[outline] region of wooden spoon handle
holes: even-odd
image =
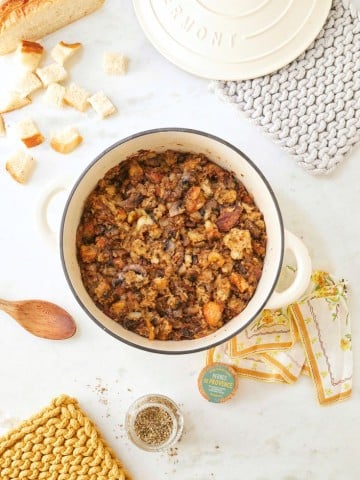
[[[12,316],[16,311],[16,306],[12,304],[12,302],[7,301],[0,299],[0,310],[2,310],[6,312],[8,314]]]

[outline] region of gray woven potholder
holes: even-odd
[[[233,103],[297,161],[304,168],[314,174],[325,174],[333,170],[344,158],[355,144],[360,141],[360,15],[356,8],[347,0],[334,0],[331,11],[323,28],[314,42],[303,54],[290,64],[275,73],[251,80],[241,81],[212,81],[210,87],[222,99]]]

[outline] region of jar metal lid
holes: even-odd
[[[222,403],[232,398],[236,391],[238,386],[238,379],[236,373],[232,367],[222,363],[214,363],[203,368],[198,379],[198,385],[200,392],[204,398],[213,403]]]

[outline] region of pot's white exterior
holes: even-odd
[[[140,133],[117,143],[98,156],[76,183],[70,195],[63,215],[60,238],[61,254],[64,271],[74,295],[90,316],[105,330],[126,343],[148,350],[166,353],[188,353],[209,348],[233,336],[252,321],[267,303],[276,285],[281,269],[284,250],[284,228],[278,204],[270,186],[256,166],[243,154],[233,146],[220,139],[202,132],[182,129],[160,129]],[[109,169],[141,149],[149,149],[159,151],[171,149],[204,153],[212,160],[227,169],[233,171],[254,197],[257,204],[264,216],[268,237],[267,250],[262,275],[255,294],[243,312],[214,333],[203,338],[193,340],[171,341],[149,340],[125,329],[100,311],[91,299],[83,285],[76,255],[76,233],[85,200],[97,183]]]

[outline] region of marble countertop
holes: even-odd
[[[0,428],[4,430],[13,422],[26,418],[48,404],[51,399],[62,393],[74,396],[97,424],[110,444],[136,479],[149,480],[212,480],[245,478],[249,480],[350,480],[358,478],[360,469],[357,457],[360,433],[358,338],[360,332],[356,314],[360,309],[358,291],[360,260],[358,203],[360,198],[360,149],[356,148],[338,169],[328,176],[316,177],[307,173],[229,105],[221,102],[208,89],[209,82],[181,71],[157,53],[144,36],[136,20],[130,0],[108,0],[100,11],[47,37],[41,42],[49,50],[59,41],[81,41],[84,45],[83,53],[70,62],[71,79],[93,93],[101,87],[118,107],[118,114],[101,121],[90,111],[85,114],[69,109],[62,111],[47,106],[40,92],[29,107],[5,115],[10,134],[0,141],[0,262],[1,274],[0,297],[8,299],[42,298],[60,304],[72,314],[78,325],[77,335],[68,341],[54,342],[32,337],[4,313],[0,312],[2,331],[0,342]],[[125,345],[104,332],[87,317],[75,300],[64,278],[57,248],[45,241],[38,227],[37,214],[44,191],[52,184],[64,181],[73,182],[94,157],[115,141],[141,130],[169,126],[194,128],[220,136],[242,150],[257,164],[272,185],[281,207],[286,227],[302,238],[308,247],[315,267],[329,271],[349,281],[355,366],[354,391],[350,400],[328,407],[319,407],[311,380],[303,376],[295,385],[269,384],[241,378],[236,396],[225,404],[210,404],[202,398],[197,388],[197,377],[204,364],[204,353],[168,357],[144,352]],[[130,404],[141,395],[152,392],[167,394],[180,405],[185,418],[185,432],[175,455],[142,452],[128,441],[123,427],[125,413]],[[83,145],[67,156],[58,155],[45,143],[30,151],[37,160],[36,168],[27,186],[18,185],[5,171],[6,158],[19,146],[10,129],[26,115],[34,118],[47,139],[52,131],[68,125],[77,126],[84,137]],[[128,75],[120,77],[109,77],[102,70],[102,57],[105,51],[121,51],[131,59]],[[1,89],[13,82],[14,63],[12,55],[0,59]],[[53,216],[54,223],[58,222],[64,197],[59,197]]]

